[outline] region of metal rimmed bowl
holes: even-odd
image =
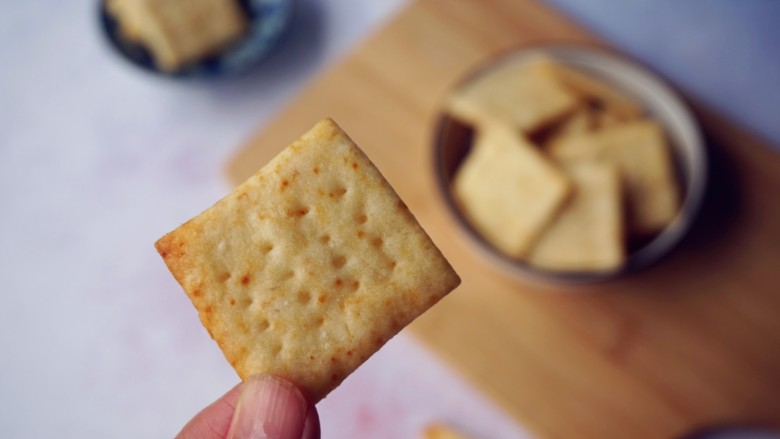
[[[688,232],[703,201],[707,179],[707,157],[699,126],[688,107],[676,93],[652,73],[632,62],[600,49],[577,46],[543,46],[523,49],[511,52],[481,66],[466,77],[457,87],[463,86],[486,72],[505,64],[523,62],[544,56],[599,79],[630,96],[643,106],[647,115],[662,124],[673,156],[682,202],[677,215],[666,228],[652,237],[629,243],[626,263],[617,270],[605,272],[562,272],[539,269],[503,254],[486,241],[469,223],[453,197],[451,186],[456,171],[470,150],[474,130],[444,113],[440,116],[433,140],[434,168],[439,192],[458,227],[475,248],[491,262],[512,277],[524,280],[538,280],[549,283],[589,283],[617,278],[646,267],[658,261],[675,247]]]
[[[238,0],[238,4],[248,19],[249,25],[245,35],[239,40],[217,53],[172,72],[165,71],[158,68],[150,52],[141,44],[128,40],[121,35],[118,22],[106,9],[106,0],[99,0],[98,18],[101,29],[111,47],[123,58],[142,70],[168,77],[183,79],[211,79],[232,76],[245,72],[267,56],[278,43],[290,24],[296,4],[295,0]]]

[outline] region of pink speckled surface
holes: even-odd
[[[298,32],[259,70],[243,77],[219,83],[184,83],[157,78],[136,71],[109,51],[96,28],[94,2],[30,0],[5,6],[0,14],[0,186],[0,372],[0,436],[11,438],[172,438],[193,415],[237,383],[237,377],[200,324],[195,311],[154,250],[156,238],[207,207],[230,190],[223,174],[225,163],[248,136],[269,120],[313,75],[336,59],[404,4],[404,0],[361,2],[303,0]],[[522,430],[405,333],[392,341],[321,404],[324,438],[416,438],[422,425],[432,420],[450,419],[487,439],[526,437]]]
[[[435,422],[444,422],[478,438],[531,438],[530,434],[505,416],[483,396],[460,379],[449,366],[440,361],[415,339],[405,332],[395,338],[352,375],[329,397],[320,403],[319,408],[322,418],[323,438],[371,438],[380,439],[415,438],[426,425]]]

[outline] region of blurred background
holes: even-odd
[[[155,239],[225,195],[232,187],[224,172],[227,164],[256,132],[272,125],[279,113],[321,74],[327,72],[413,2],[406,0],[300,0],[285,35],[265,58],[241,75],[207,79],[173,79],[141,70],[119,55],[106,38],[95,1],[0,0],[0,219],[0,278],[5,282],[0,307],[0,435],[11,438],[70,437],[172,437],[198,411],[234,385],[238,378],[199,322],[193,308],[152,247]],[[690,97],[758,136],[768,148],[780,148],[780,59],[779,2],[772,0],[718,0],[681,2],[673,0],[555,0],[523,1],[567,16],[657,72]],[[445,360],[406,330],[378,353],[320,405],[324,438],[415,438],[428,422],[453,423],[472,435],[492,439],[554,436],[539,425],[554,421],[534,419],[533,400],[523,407],[530,416],[522,420],[507,411],[507,397],[499,404],[479,388],[479,380],[463,378],[457,363]],[[780,352],[776,330],[765,328],[767,350]],[[567,395],[551,394],[545,401],[554,405]],[[482,8],[500,8],[499,2],[485,1]],[[722,423],[751,421],[724,416]],[[434,10],[449,1],[430,0]]]

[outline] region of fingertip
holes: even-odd
[[[183,428],[176,437],[176,439],[188,439],[192,438],[207,439],[221,439],[225,438],[228,432],[231,422],[242,388],[242,384],[238,384],[210,405],[205,408],[191,419]]]
[[[316,408],[313,404],[309,404],[307,414],[301,439],[320,439],[321,432],[320,431],[320,423],[318,413]]]
[[[254,375],[245,381],[236,407],[227,437],[229,439],[261,438],[266,439],[301,439],[309,410],[309,405],[300,390],[293,384],[280,378],[268,375]]]

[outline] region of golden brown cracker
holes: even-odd
[[[630,97],[613,86],[607,84],[594,76],[583,72],[546,57],[539,57],[529,63],[529,69],[537,72],[541,76],[553,78],[570,91],[575,93],[591,103],[601,107],[603,111],[623,120],[632,120],[642,115],[642,107]]]
[[[166,71],[175,71],[187,64],[202,59],[235,40],[243,34],[247,26],[247,20],[236,0],[112,0],[109,5],[109,9],[119,22],[123,33],[129,39],[142,43],[150,50],[157,66]]]
[[[534,143],[538,145],[543,149],[549,148],[554,144],[569,136],[577,136],[581,134],[590,132],[595,129],[595,121],[593,112],[585,105],[581,105],[567,116],[544,130],[535,133],[532,139]]]
[[[368,158],[332,120],[323,120],[218,203],[160,239],[155,246],[197,309],[203,323],[242,379],[257,373],[275,374],[299,384],[313,402],[319,401],[391,337],[458,285],[461,281],[400,198]]]
[[[490,243],[507,255],[515,257],[523,256],[539,233],[561,205],[568,194],[569,186],[566,178],[531,145],[516,133],[502,125],[492,125],[478,133],[473,149],[459,169],[454,181],[454,193],[466,216],[475,228]]]
[[[581,272],[592,271],[608,271],[620,268],[625,260],[625,251],[623,241],[623,218],[619,175],[616,168],[611,164],[592,161],[566,164],[563,168],[573,185],[572,194],[563,209],[545,229],[530,252],[527,259],[532,266],[555,271]]]
[[[485,123],[501,122],[525,133],[534,131],[574,110],[578,103],[577,99],[554,79],[527,68],[524,63],[514,62],[497,67],[475,79],[454,92],[447,102],[447,109],[455,117],[474,126],[480,126]]]
[[[564,161],[597,159],[617,165],[623,183],[628,205],[628,223],[631,231],[641,234],[653,233],[663,229],[675,216],[679,208],[679,197],[673,165],[673,160],[661,128],[656,122],[641,120],[619,125],[615,125],[587,135],[566,138],[550,146],[549,153],[558,160]]]

